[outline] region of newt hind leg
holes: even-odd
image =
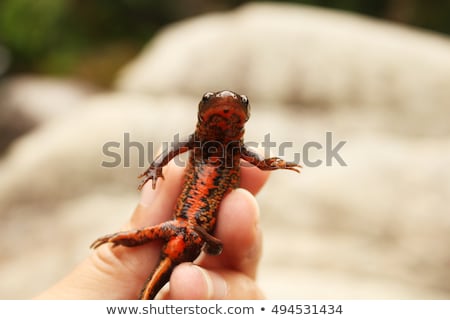
[[[161,239],[167,239],[174,235],[174,231],[172,226],[170,222],[165,222],[158,225],[146,227],[129,231],[119,232],[101,237],[92,243],[90,247],[94,249],[106,243],[111,243],[115,246],[120,245],[129,247],[138,246],[154,240]]]
[[[221,241],[208,233],[205,229],[200,226],[196,225],[192,228],[196,231],[202,239],[204,241],[203,250],[203,251],[209,255],[218,255],[222,252],[223,248],[223,245]]]

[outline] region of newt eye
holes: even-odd
[[[207,102],[213,95],[214,97],[214,93],[212,92],[208,92],[204,94],[202,98],[202,102]]]
[[[243,95],[240,95],[241,101],[245,106],[248,106],[249,101],[248,100],[247,96]]]

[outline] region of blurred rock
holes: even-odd
[[[213,90],[228,88],[245,93],[255,101],[283,103],[310,109],[334,109],[349,108],[356,110],[364,108],[376,109],[394,114],[397,123],[392,123],[392,130],[421,134],[450,132],[446,118],[436,117],[437,112],[448,114],[450,97],[450,42],[447,37],[346,13],[304,6],[272,4],[248,4],[235,11],[211,14],[174,24],[159,34],[147,47],[137,59],[124,69],[117,83],[118,89],[145,92],[153,94],[182,93],[198,96],[206,89]],[[410,120],[407,126],[397,124]]]
[[[4,152],[11,142],[16,138],[41,123],[55,117],[72,112],[74,107],[82,100],[94,92],[93,88],[83,83],[70,79],[46,78],[26,75],[3,80],[0,86],[0,153]]]
[[[11,143],[13,141],[20,136],[33,128],[37,125],[36,121],[18,109],[14,109],[4,105],[0,105],[0,156],[5,152]],[[0,98],[1,100],[1,93]]]

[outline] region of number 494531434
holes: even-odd
[[[280,304],[276,304],[272,306],[271,312],[277,314],[301,314],[305,315],[310,314],[317,314],[315,315],[323,314],[321,315],[330,314],[341,314],[343,313],[342,309],[342,305],[326,305],[306,304],[288,305]]]

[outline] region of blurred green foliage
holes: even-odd
[[[156,0],[0,0],[0,44],[9,49],[13,58],[9,72],[38,72],[50,74],[70,74],[80,76],[106,86],[119,66],[131,58],[154,34],[158,29],[167,24],[190,16],[216,10],[230,9],[250,1],[236,0],[174,0],[168,1]],[[399,0],[292,0],[287,2],[294,2],[352,11],[377,17],[414,25],[448,34],[450,33],[450,1]]]
[[[88,78],[93,77],[95,82],[108,83],[104,76],[109,76],[116,65],[123,62],[138,50],[154,33],[161,26],[179,18],[177,12],[171,8],[170,2],[146,0],[98,0],[94,1],[72,0],[0,0],[0,43],[9,49],[13,58],[13,63],[10,69],[10,73],[19,72],[38,72],[54,74],[63,74],[74,73]]]

